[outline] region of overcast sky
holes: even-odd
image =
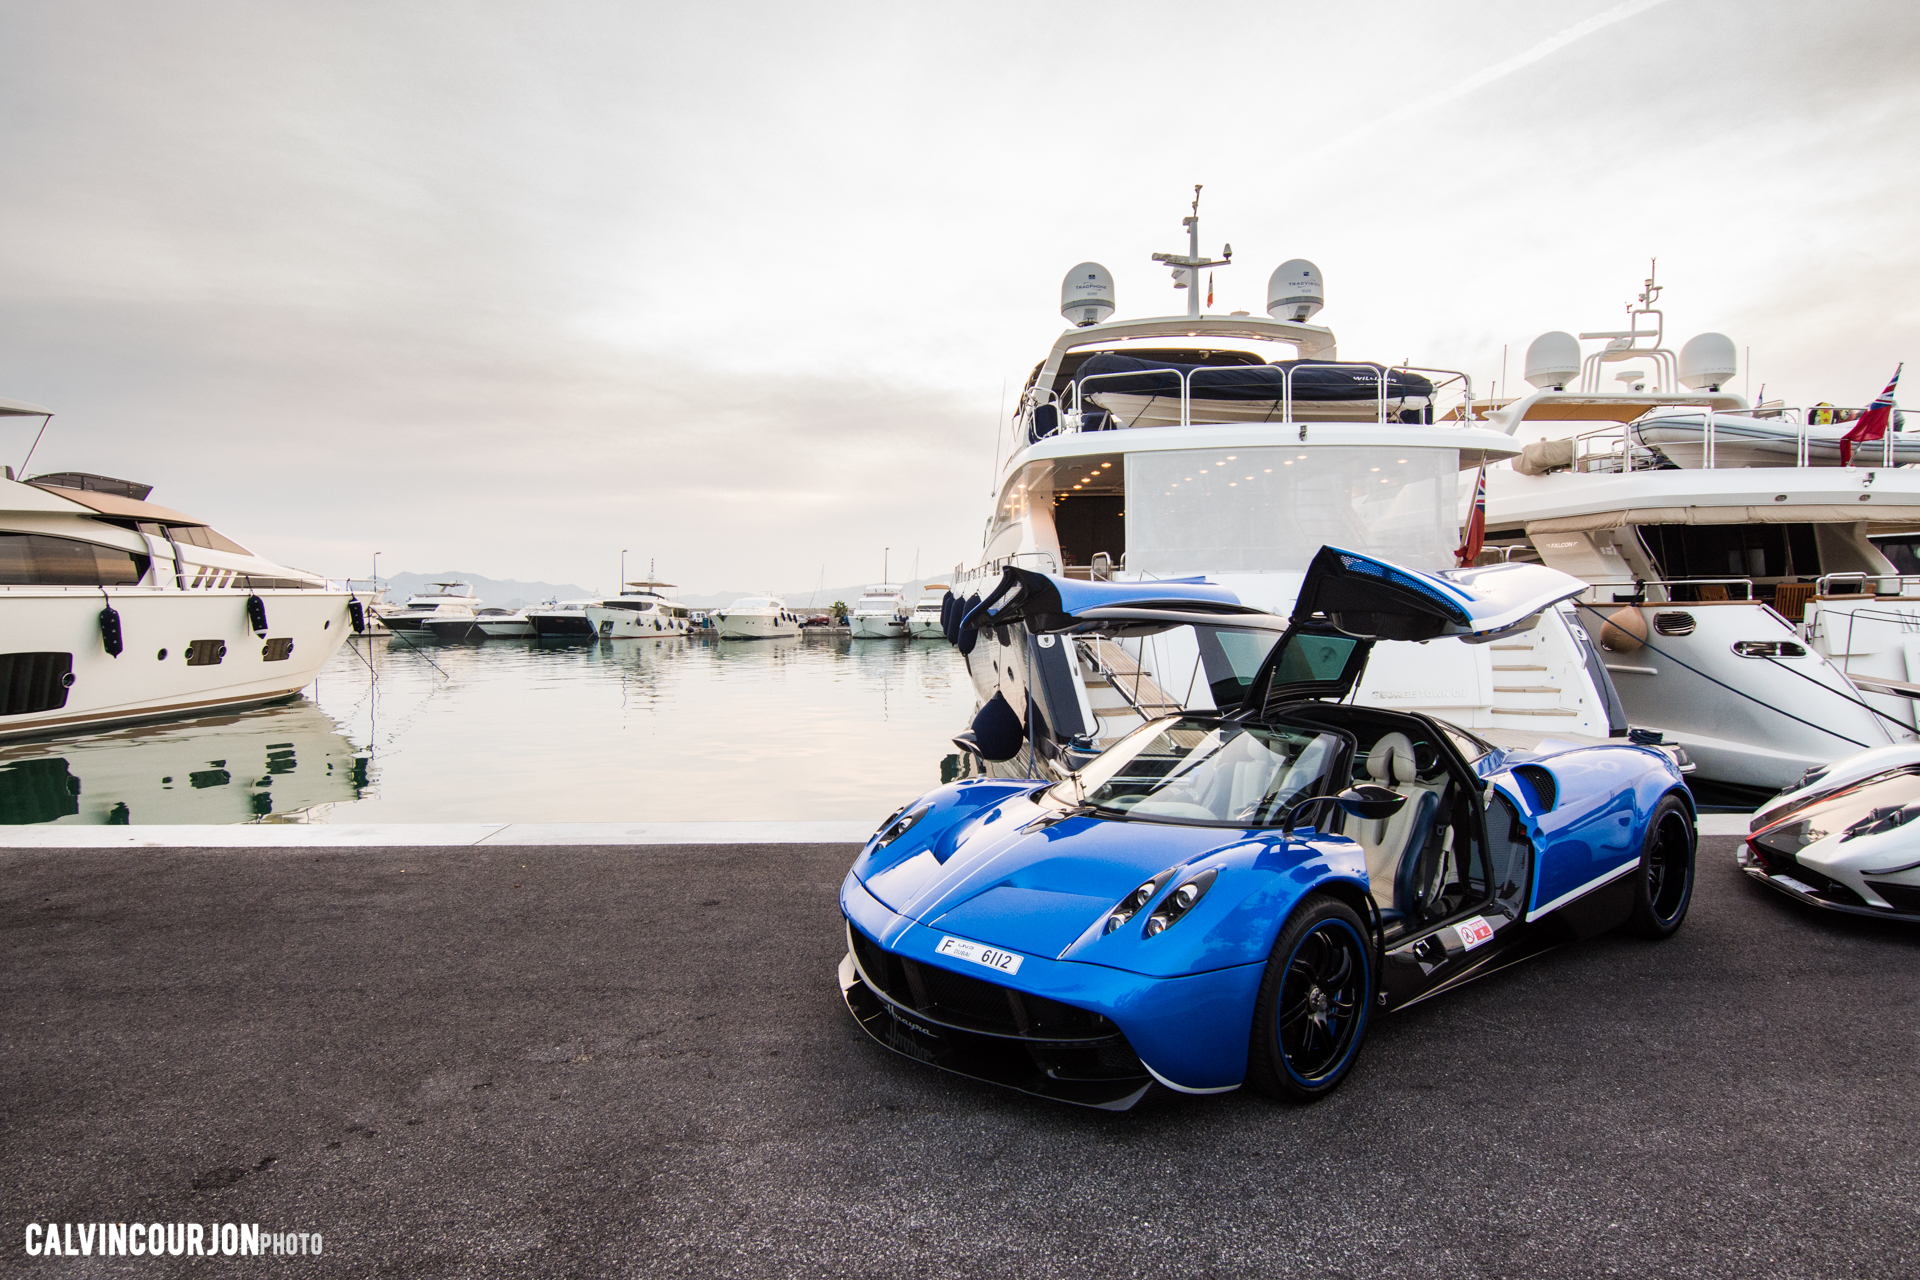
[[[1150,252],[1185,248],[1179,221],[1200,181],[1205,250],[1231,240],[1237,265],[1219,272],[1217,309],[1262,311],[1267,273],[1292,255],[1322,266],[1342,356],[1460,367],[1489,380],[1541,330],[1612,328],[1657,254],[1673,342],[1712,328],[1753,349],[1753,390],[1863,404],[1920,344],[1919,22],[1913,4],[1702,0],[1357,0],[1325,4],[836,4],[452,3],[0,3],[0,395],[58,409],[32,470],[82,469],[135,478],[272,557],[330,574],[447,569],[611,587],[621,549],[692,591],[787,589],[877,577],[888,545],[895,577],[972,557],[987,508],[1000,404],[1057,334],[1060,275],[1089,257],[1115,272],[1122,316],[1184,310]],[[0,419],[0,459],[18,466],[31,433]]]

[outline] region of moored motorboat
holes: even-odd
[[[1062,315],[1071,323],[1025,381],[979,558],[955,569],[946,635],[1017,567],[1082,580],[1132,582],[1205,578],[1259,609],[1287,614],[1314,555],[1327,542],[1431,571],[1454,563],[1460,472],[1520,452],[1511,438],[1461,414],[1474,398],[1464,372],[1340,360],[1333,331],[1309,322],[1325,300],[1319,268],[1301,259],[1282,264],[1269,278],[1267,315],[1203,313],[1201,275],[1229,263],[1200,255],[1197,202],[1184,255],[1157,255],[1187,292],[1186,314],[1116,321],[1112,276],[1097,263],[1080,263],[1062,281]],[[992,768],[1022,737],[1039,745],[1032,768],[1066,771],[1158,716],[1235,706],[1270,644],[1259,634],[1176,627],[1083,637],[1030,634],[1019,627],[968,628],[961,645],[982,711],[996,704],[1018,723],[997,752],[976,754]],[[1484,735],[1616,737],[1628,731],[1605,672],[1567,607],[1555,606],[1530,630],[1487,645],[1385,641],[1354,694],[1361,705],[1437,714]]]
[[[586,611],[603,603],[599,598],[561,602],[551,602],[538,608],[526,610],[525,617],[537,637],[544,640],[558,640],[581,641],[595,638],[596,630]]]
[[[908,618],[908,632],[914,638],[937,639],[944,638],[942,619],[942,603],[950,590],[949,583],[927,583]]]
[[[1850,752],[1914,738],[1914,698],[1920,695],[1920,575],[1903,574],[1876,540],[1909,538],[1920,522],[1920,444],[1901,435],[1889,392],[1879,422],[1860,409],[1751,407],[1726,388],[1736,374],[1735,345],[1721,334],[1701,334],[1674,352],[1666,349],[1659,286],[1649,276],[1624,332],[1542,334],[1527,350],[1528,396],[1479,407],[1523,449],[1519,457],[1488,469],[1483,562],[1534,558],[1588,581],[1577,615],[1602,651],[1630,720],[1685,746],[1704,781],[1747,790],[1755,800]],[[1623,390],[1602,390],[1603,369],[1634,365],[1615,377]],[[1605,344],[1584,354],[1582,340]]]
[[[622,595],[605,599],[587,608],[587,617],[595,635],[603,639],[660,638],[686,634],[691,628],[691,609],[671,600],[666,594],[674,584],[649,580],[625,583]]]
[[[739,639],[758,639],[794,636],[799,633],[800,620],[778,596],[745,597],[722,609],[714,610],[710,615],[717,625],[718,633],[722,638]]]
[[[72,733],[118,722],[175,717],[291,697],[311,682],[351,629],[350,593],[318,576],[264,559],[195,517],[147,501],[151,486],[88,473],[62,472],[17,482],[8,469],[0,493],[0,737]],[[36,407],[0,401],[0,415],[47,414]]]
[[[533,638],[536,633],[524,610],[512,610],[500,608],[487,608],[479,611],[475,619],[475,626],[481,634],[490,639],[501,638]]]
[[[423,624],[432,619],[463,619],[470,622],[482,605],[470,585],[459,581],[444,581],[429,584],[434,590],[412,594],[401,608],[388,610],[380,614],[381,622],[391,631],[417,631],[423,629]]]
[[[882,583],[867,587],[849,612],[849,625],[852,638],[900,638],[908,635],[906,607],[903,587],[890,583]]]

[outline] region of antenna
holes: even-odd
[[[1203,184],[1195,184],[1191,215],[1181,220],[1189,235],[1189,252],[1184,255],[1153,253],[1152,260],[1172,267],[1175,289],[1188,289],[1187,316],[1197,319],[1201,313],[1199,271],[1231,263],[1231,245],[1224,245],[1221,259],[1205,259],[1200,256],[1198,206]]]

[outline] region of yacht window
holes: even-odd
[[[1100,762],[1100,779],[1086,792],[1085,803],[1118,816],[1241,827],[1282,825],[1293,807],[1309,797],[1327,793],[1342,757],[1343,736],[1329,731],[1283,725],[1237,724],[1190,717],[1178,720],[1112,749]]]
[[[1126,554],[1130,573],[1170,576],[1188,572],[1303,572],[1324,543],[1422,568],[1449,567],[1458,537],[1458,449],[1433,447],[1407,448],[1304,446],[1134,452],[1126,458]]]
[[[72,539],[30,534],[0,533],[0,585],[53,586],[131,585],[143,579],[148,569],[148,557]]]
[[[187,525],[174,525],[170,527],[174,540],[182,544],[249,556],[251,552],[207,526]]]

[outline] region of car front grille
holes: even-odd
[[[854,950],[864,974],[890,1000],[943,1022],[996,1035],[1052,1040],[1093,1040],[1120,1035],[1117,1025],[1102,1015],[929,964],[923,964],[886,951],[857,929],[849,929]]]
[[[1886,881],[1869,879],[1867,883],[1875,892],[1896,910],[1905,913],[1920,913],[1920,886],[1907,885]]]
[[[951,1071],[1053,1099],[1108,1109],[1130,1108],[1152,1087],[1153,1079],[1116,1024],[1102,1015],[891,953],[849,924],[851,964],[843,964],[842,983],[849,1010],[867,1033],[895,1052]]]

